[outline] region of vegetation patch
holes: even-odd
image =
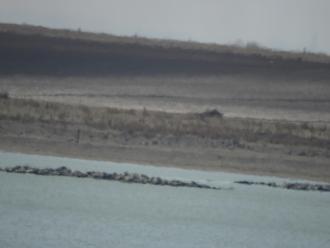
[[[7,92],[0,92],[0,99],[6,99],[4,100],[9,99],[9,93]]]
[[[23,122],[34,121],[32,122],[62,123],[70,126],[77,125],[99,131],[106,132],[113,131],[121,133],[127,137],[142,137],[148,139],[155,137],[164,137],[175,136],[176,138],[192,136],[204,139],[227,140],[235,141],[237,145],[243,142],[256,142],[277,144],[319,146],[329,147],[330,143],[330,126],[326,123],[309,123],[255,119],[241,118],[232,118],[224,117],[222,113],[217,110],[211,110],[200,113],[192,113],[182,114],[145,110],[130,110],[102,107],[94,107],[78,105],[72,105],[60,103],[21,99],[11,99],[0,98],[0,115],[2,119],[8,119]]]

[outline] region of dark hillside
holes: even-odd
[[[45,36],[41,34],[22,34],[4,30],[0,34],[0,75],[18,74],[64,76],[124,75],[226,75],[236,74],[263,77],[298,79],[326,79],[330,78],[330,64],[304,61],[300,59],[271,58],[256,54],[240,54],[228,52],[218,53],[206,50],[184,49],[177,47],[169,47],[144,45],[140,43],[103,42],[88,40]]]

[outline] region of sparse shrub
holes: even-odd
[[[9,99],[9,93],[7,92],[0,92],[0,99]]]
[[[62,112],[58,114],[58,120],[64,122],[66,119],[66,113],[64,112]]]
[[[308,127],[309,127],[307,122],[303,122],[301,125],[301,128],[304,129],[308,129]]]
[[[206,118],[210,118],[212,117],[215,118],[213,117],[218,118],[223,118],[223,113],[219,112],[217,109],[213,109],[211,110],[207,110],[199,114],[201,116],[199,117]]]
[[[143,117],[145,117],[149,115],[148,111],[144,106],[142,113]]]
[[[109,140],[109,133],[108,132],[103,134],[103,139],[107,140],[108,138]]]
[[[256,42],[251,41],[247,43],[246,46],[247,49],[259,49],[262,47]]]

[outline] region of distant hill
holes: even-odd
[[[87,76],[102,75],[175,75],[179,74],[186,75],[228,75],[232,74],[280,77],[284,74],[291,79],[296,79],[310,77],[328,78],[330,74],[330,57],[322,54],[299,53],[274,51],[256,46],[242,47],[167,40],[150,39],[139,37],[122,37],[106,34],[91,33],[78,31],[51,29],[37,26],[8,24],[0,24],[0,74],[5,75],[18,74],[59,75],[66,76],[83,75]]]

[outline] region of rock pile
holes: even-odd
[[[170,180],[157,177],[151,177],[143,174],[131,173],[127,172],[121,173],[110,173],[94,171],[82,172],[77,170],[73,171],[66,167],[60,167],[55,169],[51,168],[39,168],[31,167],[26,165],[24,166],[19,166],[3,168],[0,167],[0,171],[3,171],[9,173],[16,173],[29,174],[49,176],[61,176],[83,178],[90,178],[104,180],[111,180],[129,183],[149,184],[156,185],[164,186],[181,187],[189,187],[207,189],[216,189],[218,190],[223,188],[208,185],[193,181]],[[235,181],[234,183],[238,184],[251,185],[257,185],[294,190],[315,191],[330,192],[330,185],[328,184],[295,183],[286,183],[280,184],[273,182],[263,182],[247,181]]]
[[[165,186],[182,187],[189,187],[207,189],[221,189],[221,188],[199,183],[195,181],[189,181],[189,182],[178,180],[171,180],[163,179],[159,177],[152,177],[142,174],[124,172],[126,173],[111,173],[92,171],[85,172],[77,171],[73,171],[66,167],[60,167],[55,169],[51,168],[36,168],[28,166],[16,166],[14,167],[0,168],[0,171],[11,173],[16,173],[31,174],[49,176],[61,176],[83,178],[89,178],[105,180],[111,180],[123,182],[128,183],[133,183],[148,184]]]
[[[322,184],[301,183],[288,183],[278,184],[274,182],[264,182],[244,181],[236,181],[235,183],[239,184],[250,185],[259,185],[271,187],[288,189],[293,190],[315,191],[328,192],[330,192],[330,185]]]

